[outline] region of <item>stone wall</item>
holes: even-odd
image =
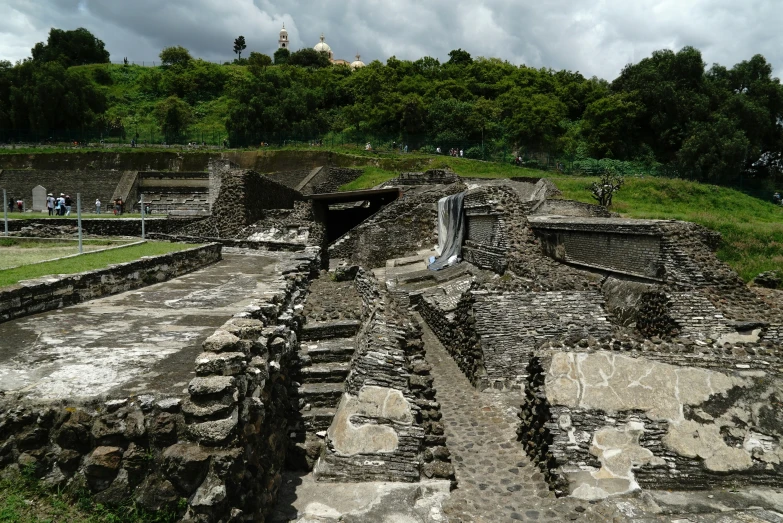
[[[21,198],[25,201],[25,209],[40,212],[46,209],[32,209],[32,189],[39,185],[45,187],[48,193],[53,193],[55,197],[62,193],[71,195],[74,201],[72,213],[75,213],[76,201],[76,194],[80,192],[83,211],[94,212],[94,201],[99,198],[105,206],[110,203],[111,198],[123,175],[123,171],[117,170],[92,170],[72,171],[64,170],[60,167],[56,169],[34,170],[25,170],[5,169],[0,171],[0,188],[6,188],[9,198]]]
[[[446,169],[431,169],[424,172],[403,172],[396,178],[384,183],[382,187],[391,187],[411,185],[448,185],[460,182],[460,177],[448,168]]]
[[[58,308],[168,280],[196,270],[221,259],[221,244],[210,244],[203,246],[153,257],[145,257],[135,261],[110,266],[106,268],[54,278],[47,277],[36,280],[29,280],[0,289],[0,323],[24,316]]]
[[[383,292],[378,281],[362,270],[356,277],[357,288],[362,298],[364,323],[357,337],[357,347],[346,382],[346,388],[326,437],[326,449],[313,470],[319,480],[347,481],[418,481],[422,475],[427,478],[453,479],[453,468],[450,462],[440,411],[432,384],[431,367],[425,360],[420,327]]]
[[[498,293],[475,289],[464,294],[455,308],[450,310],[431,297],[423,297],[420,308],[422,315],[468,378],[479,389],[519,389],[524,387],[530,359],[539,346],[547,342],[586,338],[601,339],[611,335],[613,327],[604,308],[603,296],[595,291],[521,292]]]
[[[625,339],[594,344],[590,353],[576,345],[556,346],[540,351],[531,362],[519,433],[523,445],[558,494],[570,494],[587,500],[644,488],[660,490],[690,490],[702,488],[735,488],[747,485],[779,487],[783,481],[780,468],[782,424],[775,412],[783,394],[780,383],[781,362],[779,349],[764,345],[739,344],[732,346],[714,343],[633,341]]]
[[[662,281],[665,275],[665,271],[661,240],[662,234],[655,221],[635,220],[547,217],[531,218],[532,226],[541,242],[544,253],[558,261],[594,269]]]
[[[275,504],[287,445],[287,427],[291,406],[287,395],[290,365],[298,346],[296,333],[302,322],[298,313],[308,282],[318,265],[317,253],[302,253],[281,269],[279,279],[203,343],[204,352],[195,361],[196,377],[191,380],[185,393],[158,397],[142,395],[89,404],[19,405],[14,398],[0,398],[0,466],[27,468],[51,487],[80,493],[87,489],[99,502],[119,505],[133,501],[149,511],[167,510],[181,513],[184,521],[263,521]]]
[[[141,220],[137,218],[91,218],[82,220],[82,228],[84,234],[96,236],[132,236],[141,237]],[[46,227],[47,228],[72,227],[74,235],[76,232],[77,220],[69,218],[52,218],[50,219],[38,219],[8,220],[9,231],[24,233],[24,229],[29,227],[36,228]],[[169,219],[163,218],[146,218],[145,223],[145,229],[147,233],[153,233],[168,234],[200,219],[196,218]]]
[[[493,193],[485,189],[467,191],[464,200],[466,227],[466,235],[463,247],[462,257],[466,261],[479,267],[489,269],[501,274],[505,272],[507,265],[506,255],[508,248],[508,237],[505,221],[505,214],[493,197]]]
[[[186,236],[225,238],[235,237],[243,228],[258,221],[263,218],[265,209],[293,209],[295,202],[302,199],[301,194],[283,185],[273,181],[253,171],[227,168],[218,168],[217,174],[221,178],[218,196],[212,206],[212,215],[176,231],[175,234]]]
[[[431,248],[437,244],[437,202],[440,198],[463,191],[466,187],[460,183],[447,186],[408,191],[402,198],[391,203],[332,244],[328,250],[330,259],[345,259],[366,268],[385,267],[386,260],[414,254],[419,250]]]
[[[579,217],[589,217],[606,218],[617,217],[618,215],[599,205],[585,203],[572,200],[560,199],[547,199],[538,206],[532,214],[535,215],[553,215]]]
[[[328,167],[312,179],[307,186],[312,186],[312,193],[315,194],[337,192],[341,186],[346,184],[354,180],[363,174],[363,171],[359,169],[348,168]]]

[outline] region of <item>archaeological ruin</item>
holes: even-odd
[[[673,220],[627,220],[601,207],[565,200],[550,179],[476,179],[446,170],[408,172],[371,190],[338,191],[361,174],[356,165],[328,155],[257,157],[235,154],[121,158],[117,155],[73,156],[69,165],[41,158],[16,159],[0,171],[0,185],[33,201],[33,189],[80,191],[84,197],[150,202],[147,237],[199,245],[180,253],[69,277],[49,277],[0,288],[0,468],[30,471],[49,487],[73,492],[84,490],[106,505],[132,502],[150,511],[176,511],[183,522],[289,521],[312,522],[683,521],[783,522],[783,380],[783,302],[778,294],[756,292],[715,256],[721,236],[695,224]],[[140,236],[139,219],[87,219],[84,231],[95,236]],[[73,234],[65,220],[11,220],[12,234]]]

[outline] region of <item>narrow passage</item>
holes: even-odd
[[[416,318],[422,324],[427,360],[431,365],[438,400],[441,405],[442,419],[459,486],[444,504],[443,510],[451,522],[493,523],[511,521],[534,521],[559,522],[576,520],[587,521],[577,500],[557,499],[548,489],[539,470],[531,463],[517,439],[516,428],[518,423],[517,410],[521,401],[520,393],[482,393],[474,388],[421,317]]]

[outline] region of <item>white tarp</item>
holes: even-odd
[[[465,232],[465,225],[463,203],[465,193],[461,193],[443,198],[438,201],[438,243],[437,252],[439,257],[428,267],[432,270],[439,270],[455,263],[460,260],[461,248]]]

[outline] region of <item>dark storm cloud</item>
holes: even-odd
[[[29,49],[38,41],[44,40],[50,27],[69,29],[85,26],[105,42],[115,62],[126,56],[133,61],[155,61],[161,48],[171,45],[184,45],[196,56],[215,61],[233,60],[232,45],[235,36],[245,35],[249,50],[272,54],[277,46],[278,31],[285,22],[293,49],[314,46],[323,32],[336,57],[351,60],[358,51],[364,61],[389,58],[414,59],[427,55],[446,60],[450,49],[463,48],[475,56],[492,56],[537,67],[565,68],[612,79],[626,63],[638,61],[657,49],[695,46],[701,50],[707,63],[717,62],[728,66],[761,52],[773,65],[778,75],[783,62],[783,41],[779,29],[783,24],[783,13],[778,0],[606,0],[590,2],[583,0],[427,0],[342,0],[305,1],[299,0],[136,0],[132,2],[109,0],[2,0],[0,7],[0,58],[15,60],[29,56]]]

